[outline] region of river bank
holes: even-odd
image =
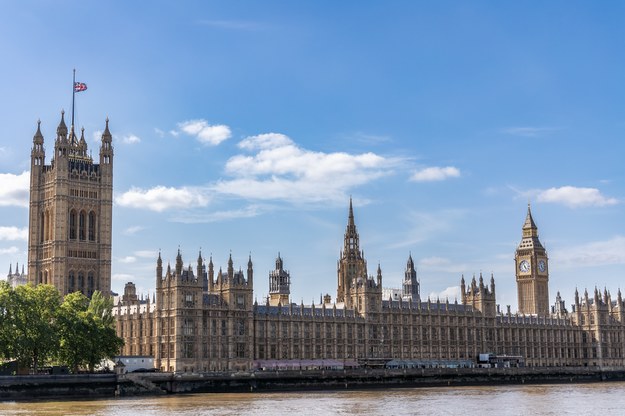
[[[150,395],[160,395],[185,393],[254,392],[365,389],[411,387],[464,386],[519,384],[575,383],[610,381],[625,381],[625,368],[563,367],[544,368],[434,368],[393,370],[387,369],[324,370],[314,371],[270,371],[230,373],[181,374],[167,373],[153,373],[62,375],[13,376],[0,377],[0,400],[37,400]]]

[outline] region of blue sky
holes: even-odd
[[[142,293],[153,292],[156,256],[160,248],[165,262],[174,260],[180,245],[185,263],[194,265],[199,251],[224,268],[231,252],[236,267],[245,267],[250,252],[255,266],[255,296],[261,300],[268,292],[267,276],[279,251],[292,275],[292,300],[317,303],[320,293],[336,294],[336,263],[342,243],[350,194],[370,274],[380,261],[386,287],[399,287],[408,254],[416,260],[423,297],[457,297],[460,276],[495,273],[498,303],[517,307],[513,260],[529,201],[550,261],[550,302],[559,289],[569,305],[575,288],[625,288],[625,190],[624,143],[625,5],[620,2],[514,2],[230,1],[142,2],[6,1],[0,14],[1,93],[0,106],[0,265],[26,261],[29,152],[39,118],[49,155],[62,108],[70,112],[72,68],[89,89],[77,95],[76,126],[83,126],[94,154],[107,116],[114,137],[113,290],[121,291],[125,282],[134,281]]]

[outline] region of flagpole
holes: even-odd
[[[73,128],[74,124],[74,113],[75,95],[75,74],[76,70],[74,68],[73,70],[73,76],[72,89],[73,93],[72,98],[72,114],[71,125]]]

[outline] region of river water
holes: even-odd
[[[603,412],[607,415],[625,415],[625,382],[607,382],[603,383],[549,385],[512,385],[500,386],[381,389],[361,391],[318,391],[310,392],[205,394],[90,400],[23,402],[0,402],[0,415],[47,415],[133,416],[146,415],[162,416],[171,415],[192,416],[215,415],[297,415],[382,415],[389,416],[412,415],[475,415],[484,416],[525,415],[589,415]]]

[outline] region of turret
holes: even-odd
[[[228,280],[232,280],[234,276],[233,262],[231,253],[230,252],[228,263],[228,267],[227,272]]]
[[[410,254],[407,261],[404,279],[403,284],[403,290],[402,297],[407,300],[409,299],[414,300],[418,300],[420,297],[420,292],[419,283],[417,279],[417,274],[411,254]]]
[[[68,156],[68,149],[69,145],[67,137],[68,133],[68,130],[64,120],[64,111],[62,111],[61,116],[61,120],[57,128],[57,136],[55,142],[55,148],[53,160],[53,164],[56,168],[57,176],[63,176],[61,173],[66,171],[68,167],[67,163],[60,162]]]
[[[280,304],[285,305],[290,303],[290,275],[288,271],[283,269],[283,261],[279,253],[275,262],[276,268],[269,273],[269,303],[274,306]]]
[[[33,145],[31,153],[31,177],[33,174],[34,169],[40,169],[43,167],[45,159],[45,151],[43,146],[44,142],[44,138],[42,134],[40,128],[41,122],[42,121],[38,120],[37,125],[37,130],[33,138]]]
[[[212,253],[209,259],[208,272],[209,292],[212,293],[214,289],[214,283],[215,285],[214,278],[214,267],[212,259]]]
[[[161,253],[159,249],[158,260],[157,258],[156,277],[156,282],[157,288],[161,286],[162,285],[163,273],[163,272]]]
[[[247,283],[250,288],[254,287],[253,286],[253,265],[251,257],[251,252],[248,259],[247,270]]]
[[[101,137],[100,158],[100,165],[104,168],[108,168],[112,171],[113,155],[112,136],[109,130],[109,120],[107,116],[106,120],[105,129]]]
[[[178,248],[178,250],[176,258],[175,272],[177,276],[180,276],[182,274],[183,264],[180,248]]]
[[[461,278],[461,283],[460,288],[461,286],[461,302],[463,305],[466,304],[466,288],[464,276],[463,274]]]
[[[204,271],[202,255],[200,250],[198,255],[197,264],[197,277],[198,281],[201,281]]]

